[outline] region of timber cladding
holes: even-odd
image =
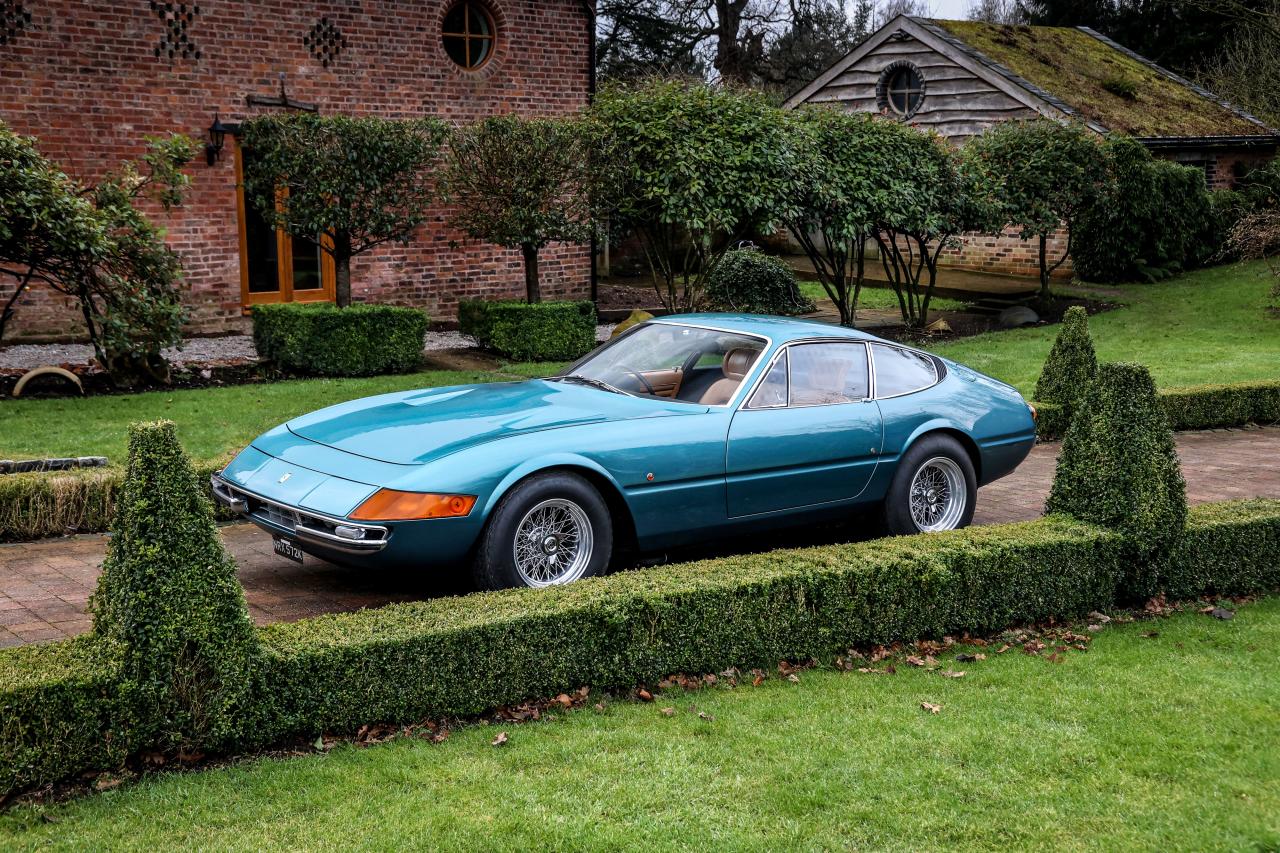
[[[248,96],[279,97],[282,81],[290,101],[312,104],[321,112],[404,117],[435,115],[459,124],[493,114],[557,115],[583,108],[589,99],[590,17],[582,0],[484,0],[496,28],[493,55],[480,69],[464,70],[447,56],[440,32],[451,0],[365,0],[361,3],[216,0],[186,3],[31,0],[23,3],[23,26],[0,49],[0,117],[18,132],[37,137],[41,150],[70,174],[90,180],[144,151],[146,137],[181,132],[203,140],[216,112],[228,124],[280,108],[248,105]],[[423,307],[435,318],[452,318],[460,298],[521,296],[523,277],[520,254],[468,239],[444,226],[449,212],[444,208],[405,245],[386,245],[352,261],[354,298]],[[193,181],[186,204],[168,213],[153,212],[185,265],[184,296],[192,311],[192,332],[209,333],[242,328],[241,259],[233,142],[229,137],[220,160],[210,168],[201,158],[187,169]],[[47,290],[36,288],[21,300],[6,338],[44,339],[74,336],[80,329],[76,310]],[[544,292],[552,297],[583,298],[588,292],[590,260],[586,247],[550,246],[541,259]],[[6,299],[12,282],[0,278],[0,300]]]

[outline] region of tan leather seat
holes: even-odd
[[[723,405],[729,402],[754,362],[758,354],[757,350],[746,348],[733,348],[725,354],[722,366],[723,377],[712,384],[701,396],[699,403],[706,405]]]

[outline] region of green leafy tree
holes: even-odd
[[[1169,421],[1147,368],[1137,364],[1117,363],[1101,365],[1066,433],[1046,507],[1048,513],[1063,513],[1121,531],[1139,553],[1152,553],[1168,547],[1182,532],[1187,514],[1185,486]]]
[[[967,173],[959,168],[958,156],[939,135],[879,117],[867,126],[872,133],[866,148],[865,167],[871,169],[876,183],[870,199],[871,234],[878,246],[882,268],[898,299],[903,321],[910,328],[923,328],[928,322],[928,312],[936,284],[939,257],[944,249],[955,245],[961,232],[988,229],[995,214],[983,195],[976,191]]]
[[[515,116],[490,117],[455,132],[449,142],[446,175],[449,199],[456,210],[451,223],[471,237],[521,251],[524,263],[527,302],[540,302],[539,251],[552,241],[579,242],[589,239],[596,229],[592,202],[596,195],[594,180],[598,166],[591,123],[577,118],[523,118]]]
[[[33,139],[17,135],[0,122],[0,271],[15,280],[14,290],[0,314],[0,335],[22,293],[37,282],[77,299],[98,360],[114,380],[125,385],[144,375],[166,381],[169,372],[161,350],[180,342],[185,313],[178,290],[182,272],[179,258],[164,244],[164,235],[137,207],[144,199],[158,202],[165,210],[181,201],[190,179],[181,170],[199,152],[196,141],[178,135],[148,140],[148,149],[138,163],[129,163],[94,184],[74,181],[40,154]]]
[[[1077,122],[1061,123],[1047,119],[1000,122],[968,142],[964,149],[965,165],[980,194],[1001,204],[1003,221],[1021,228],[1021,239],[1037,239],[1041,302],[1049,300],[1051,276],[1070,254],[1077,220],[1099,194],[1105,172],[1102,151],[1092,132]],[[1047,240],[1061,228],[1067,230],[1067,247],[1056,260],[1049,257]]]
[[[658,296],[669,309],[691,308],[699,302],[704,280],[728,248],[754,227],[770,228],[780,220],[793,190],[784,114],[762,94],[694,82],[651,81],[635,88],[606,87],[599,93],[591,111],[601,127],[602,159],[616,166],[605,195],[612,225],[636,231],[644,248]]]
[[[245,724],[258,645],[234,561],[225,551],[208,498],[178,441],[172,421],[131,425],[127,469],[102,573],[89,605],[94,619],[93,631],[105,656],[122,667],[122,692],[136,710],[140,722],[134,733],[140,742],[169,747],[194,746],[218,748],[232,742]]]
[[[1089,333],[1087,313],[1082,306],[1073,306],[1065,312],[1061,327],[1036,385],[1035,400],[1062,405],[1073,411],[1093,380],[1097,370],[1097,360],[1092,340]]]
[[[388,241],[404,240],[428,218],[428,210],[436,195],[435,172],[448,126],[434,118],[402,120],[304,113],[261,116],[244,123],[241,143],[253,154],[246,162],[244,181],[246,195],[267,221],[298,239],[317,242],[335,260],[335,300],[341,308],[351,304],[350,259]]]

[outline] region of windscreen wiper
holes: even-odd
[[[614,393],[630,396],[635,396],[624,390],[618,388],[608,383],[598,379],[572,374],[548,377],[545,381],[561,381],[574,382],[586,385]]]

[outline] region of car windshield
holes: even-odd
[[[730,332],[658,322],[641,325],[598,350],[553,379],[579,382],[639,396],[652,396],[704,405],[724,405],[729,403],[765,347],[765,340]]]

